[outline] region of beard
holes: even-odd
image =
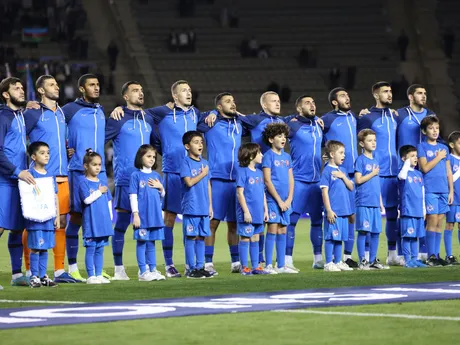
[[[380,101],[383,106],[387,107],[392,105],[392,101]]]
[[[233,111],[222,111],[223,114],[227,116],[235,117],[237,114],[236,109],[235,111],[231,112]]]
[[[26,106],[27,102],[25,99],[22,101],[21,101],[17,98],[10,95],[10,102],[15,106],[21,108]]]
[[[97,97],[91,97],[87,95],[84,97],[88,103],[94,103],[92,104],[99,103],[99,99],[101,98]]]
[[[340,105],[339,103],[338,108],[339,110],[343,112],[346,112],[350,110],[351,109],[351,105],[347,106],[346,104]]]
[[[45,92],[45,97],[53,101],[58,101],[59,99],[59,95],[55,96],[54,94],[46,94]]]

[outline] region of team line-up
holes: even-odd
[[[114,109],[107,120],[99,101],[99,83],[96,76],[87,73],[77,81],[81,97],[61,108],[58,104],[59,87],[54,77],[44,74],[34,84],[41,102],[26,102],[21,80],[7,77],[0,84],[0,96],[4,104],[0,109],[0,231],[9,230],[8,245],[12,268],[12,286],[38,287],[69,283],[103,284],[115,280],[129,280],[123,265],[124,234],[132,221],[139,270],[138,280],[147,281],[181,277],[173,262],[173,229],[177,214],[182,214],[187,278],[209,278],[219,275],[213,264],[215,233],[221,221],[227,221],[231,271],[242,275],[297,273],[293,260],[295,229],[301,215],[308,213],[311,220],[310,236],[313,249],[313,268],[330,272],[357,269],[388,269],[392,264],[411,268],[457,264],[452,252],[452,235],[454,224],[460,221],[460,132],[451,133],[446,145],[439,136],[439,119],[426,106],[426,89],[421,85],[412,85],[407,92],[410,105],[395,111],[391,109],[392,93],[390,83],[380,81],[371,87],[376,106],[361,111],[358,118],[352,111],[349,93],[341,87],[331,90],[327,99],[334,110],[318,118],[314,98],[304,94],[295,101],[296,114],[280,117],[280,97],[274,92],[264,92],[260,99],[261,113],[246,116],[237,112],[234,96],[224,92],[215,97],[215,110],[203,113],[193,106],[191,87],[186,80],[177,81],[170,87],[174,103],[144,110],[144,92],[139,82],[131,81],[124,84],[121,93],[127,105]],[[112,200],[105,171],[104,144],[113,140],[113,162],[115,186],[114,207],[118,216],[113,229]],[[388,245],[386,265],[380,262],[377,254],[382,226],[381,211],[386,213],[385,231]],[[103,271],[103,251],[111,238],[115,269],[113,279]],[[80,226],[82,230],[87,280],[82,277],[77,265]],[[166,270],[164,275],[157,269],[155,243],[158,239],[162,241]],[[49,248],[54,251],[54,281],[46,273]],[[157,154],[162,154],[162,176],[155,171]],[[443,232],[446,255],[445,260],[439,256]],[[357,262],[352,259],[356,233]],[[249,135],[252,141],[242,145],[242,137]],[[63,269],[66,249],[69,271]],[[206,142],[208,160],[201,157]],[[327,151],[323,168],[322,146]],[[289,140],[290,154],[283,150]],[[27,273],[22,272],[23,254]]]

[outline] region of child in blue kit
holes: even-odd
[[[404,164],[398,175],[400,200],[400,230],[404,259],[406,268],[428,267],[418,260],[419,246],[418,239],[425,237],[425,228],[424,219],[426,214],[425,205],[425,192],[424,181],[422,173],[415,169],[418,161],[417,150],[413,145],[405,145],[400,148],[399,154]]]
[[[109,195],[108,187],[102,183],[98,177],[102,168],[102,157],[97,153],[88,148],[83,159],[83,164],[85,171],[85,175],[79,178],[79,202],[81,203],[82,211],[83,245],[86,248],[85,259],[86,270],[88,275],[87,284],[106,284],[111,281],[102,276],[104,247],[109,245],[109,237],[113,236],[112,219],[112,209]]]
[[[265,271],[271,274],[284,273],[298,273],[298,271],[290,268],[285,265],[286,240],[286,232],[287,226],[290,222],[291,207],[294,191],[294,179],[292,169],[292,163],[290,155],[283,151],[289,134],[289,127],[283,123],[273,123],[267,125],[262,133],[264,141],[271,149],[266,152],[262,161],[262,167],[267,194],[267,203],[269,219],[265,245],[266,253],[265,251],[266,264]],[[272,262],[275,243],[276,245],[276,253],[277,269],[274,269]]]
[[[324,205],[326,212],[324,230],[325,248],[326,264],[323,271],[343,271],[354,270],[342,261],[342,242],[348,239],[348,218],[352,213],[350,199],[348,193],[353,190],[354,186],[353,182],[347,178],[347,175],[339,166],[343,164],[345,155],[345,148],[343,144],[338,141],[331,140],[326,143],[326,154],[329,160],[322,173],[320,184]]]
[[[446,251],[446,260],[448,264],[455,265],[459,264],[456,257],[452,255],[452,234],[455,223],[460,224],[460,148],[460,131],[453,131],[448,138],[448,143],[452,153],[449,156],[450,163],[452,171],[454,188],[454,196],[452,204],[449,206],[449,210],[446,216],[446,228],[444,232],[444,240]],[[460,230],[458,235],[459,243],[460,241]]]
[[[201,157],[204,145],[202,134],[196,131],[188,131],[183,136],[182,140],[187,153],[182,164],[180,175],[182,182],[182,202],[181,206],[183,217],[183,231],[185,242],[185,253],[186,259],[187,277],[195,279],[212,277],[213,275],[204,269],[205,259],[205,244],[204,239],[211,235],[210,228],[210,220],[213,216],[210,175],[208,162]]]
[[[28,245],[30,249],[30,265],[31,275],[29,284],[31,288],[37,288],[42,286],[53,287],[58,285],[50,279],[46,273],[48,260],[48,249],[54,248],[55,244],[55,229],[59,228],[59,217],[55,217],[51,219],[43,222],[41,222],[25,219],[25,223],[28,234]],[[50,152],[48,144],[44,142],[37,141],[30,144],[28,148],[28,152],[33,162],[33,166],[29,171],[32,176],[37,180],[41,178],[52,177],[54,182],[54,191],[57,199],[57,186],[55,177],[47,172],[45,168],[49,161],[50,157]],[[59,202],[56,200],[57,213],[55,214],[59,215]]]
[[[379,173],[380,171],[378,160],[373,156],[376,149],[376,133],[370,129],[363,129],[358,134],[358,142],[364,153],[358,157],[355,163],[356,205],[356,229],[358,233],[357,238],[357,249],[360,262],[358,269],[362,270],[375,269],[384,269],[390,267],[382,265],[377,258],[377,254],[379,243],[379,237],[382,230],[382,222],[381,211],[384,209],[381,194]],[[365,245],[367,236],[370,236],[370,252],[369,261],[365,257]]]
[[[428,251],[428,259],[427,264],[431,266],[443,266],[448,263],[439,257],[443,226],[445,215],[449,210],[449,205],[453,203],[454,195],[452,172],[449,157],[448,149],[444,144],[438,143],[440,126],[439,119],[435,116],[428,116],[423,119],[420,126],[422,133],[426,136],[425,140],[417,146],[417,150],[419,166],[423,174],[425,185],[426,227],[426,243]]]
[[[263,156],[259,145],[254,143],[246,143],[239,148],[238,157],[240,167],[237,173],[237,201],[236,205],[237,209],[237,232],[240,237],[239,247],[240,259],[242,267],[241,275],[264,274],[269,274],[259,264],[259,234],[263,233],[264,229],[264,222],[268,221],[268,210],[263,176],[262,171],[256,168],[256,164],[261,164]],[[252,270],[249,268],[248,257],[248,252],[250,255]]]
[[[142,281],[165,280],[165,278],[156,268],[156,254],[155,241],[164,239],[164,223],[162,215],[161,200],[165,194],[161,176],[152,169],[156,169],[156,151],[152,145],[144,144],[139,147],[135,157],[134,165],[138,170],[131,174],[129,192],[130,204],[133,215],[134,240],[136,240],[136,253],[139,269],[138,280]],[[148,270],[146,264],[146,255],[148,264]]]

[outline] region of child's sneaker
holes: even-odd
[[[130,279],[125,270],[124,266],[116,266],[115,268],[114,275],[111,280],[118,281],[116,280],[126,281],[130,280]]]
[[[271,265],[267,265],[264,270],[269,274],[278,274],[278,272],[274,269],[272,265],[270,264]]]
[[[440,262],[439,262],[437,257],[435,255],[431,255],[428,259],[426,264],[429,266],[434,267],[442,266]]]
[[[365,259],[361,259],[363,260],[359,263],[358,270],[368,270],[370,269],[369,264],[369,262]]]
[[[285,267],[277,268],[277,270],[276,270],[278,274],[298,274],[299,272],[287,266],[283,266]]]
[[[329,272],[339,272],[342,270],[336,266],[333,262],[331,262],[329,263],[324,265],[324,271]]]
[[[452,255],[447,257],[446,256],[446,260],[449,265],[459,265],[459,263],[456,258],[456,257]]]
[[[42,286],[49,287],[56,287],[59,285],[52,280],[47,276],[49,275],[45,275],[41,280]]]
[[[11,280],[11,285],[14,286],[29,286],[29,278],[23,275],[20,276],[16,278]]]
[[[113,278],[104,270],[102,272],[102,275],[105,279],[110,280]]]
[[[415,265],[419,268],[424,268],[429,267],[429,266],[425,264],[422,260],[417,260],[419,259],[415,260],[415,259],[413,260]]]
[[[358,268],[359,266],[357,262],[350,258],[348,258],[344,263],[350,268]]]
[[[36,276],[32,276],[30,277],[29,286],[32,288],[38,288],[42,286],[40,279]]]
[[[370,269],[379,270],[389,269],[391,267],[381,264],[379,260],[380,259],[375,259],[373,263],[369,266]]]
[[[195,279],[203,279],[205,278],[199,270],[195,269],[193,269],[190,273],[188,277],[186,278]]]
[[[137,277],[139,281],[144,281],[149,282],[154,280],[154,278],[152,274],[148,271],[146,271]]]
[[[112,283],[109,281],[111,280],[106,278],[102,275],[98,276],[97,277],[97,278],[100,282],[102,284],[108,284]]]
[[[350,267],[347,264],[342,261],[340,261],[340,262],[336,264],[336,268],[337,267],[342,271],[351,271],[354,269]]]
[[[321,260],[319,261],[318,261],[314,263],[313,263],[312,267],[313,269],[322,270],[324,269],[325,263],[325,262]]]
[[[169,265],[171,266],[166,266],[166,277],[171,278],[180,278],[181,276],[181,275],[177,270],[174,265]]]
[[[264,271],[264,269],[260,266],[258,266],[258,267],[252,270],[252,274],[255,275],[264,275],[268,274],[268,273]]]
[[[440,257],[437,258],[439,264],[442,266],[449,266],[449,263],[445,260]]]
[[[199,270],[199,271],[204,278],[212,278],[213,276],[213,274],[206,270],[207,269],[202,268],[200,269]]]
[[[237,262],[232,262],[231,265],[231,273],[240,273],[240,272],[242,269],[241,263],[239,261]]]
[[[294,270],[298,272],[300,272],[300,270],[295,267],[292,262],[288,264],[286,262],[285,267],[287,267],[292,270]]]
[[[398,257],[387,257],[386,262],[387,265],[390,266],[400,266],[400,261]]]
[[[218,274],[218,273],[215,268],[213,264],[214,263],[205,263],[205,270],[211,274],[213,276],[217,276]]]
[[[418,267],[414,261],[416,260],[409,260],[409,261],[405,263],[404,267],[407,268],[416,268]]]
[[[86,280],[87,285],[88,284],[101,284],[101,280],[100,282],[99,280],[96,276],[92,276],[90,277]]]
[[[158,281],[165,280],[166,278],[165,276],[161,274],[161,272],[155,269],[156,270],[151,271],[150,273],[153,278],[154,281]]]
[[[75,270],[77,271],[69,272],[69,273],[71,277],[78,281],[82,282],[86,282],[86,279],[83,278],[80,273],[79,270]]]
[[[247,267],[243,267],[241,270],[241,275],[243,275],[247,276],[252,275],[252,271]]]
[[[69,273],[65,272],[64,272],[58,276],[57,277],[55,273],[54,280],[54,282],[59,283],[82,283],[82,281],[81,280],[77,280],[70,275]]]

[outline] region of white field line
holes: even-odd
[[[453,321],[460,321],[460,317],[435,316],[414,315],[408,314],[396,314],[374,313],[345,312],[326,311],[310,310],[311,309],[303,310],[297,310],[273,310],[273,312],[292,313],[312,314],[329,315],[353,316],[366,317],[385,317],[390,318],[413,319],[430,320]]]
[[[61,301],[41,300],[12,300],[0,299],[0,303],[24,303],[51,304],[84,304],[88,302],[65,301]]]

